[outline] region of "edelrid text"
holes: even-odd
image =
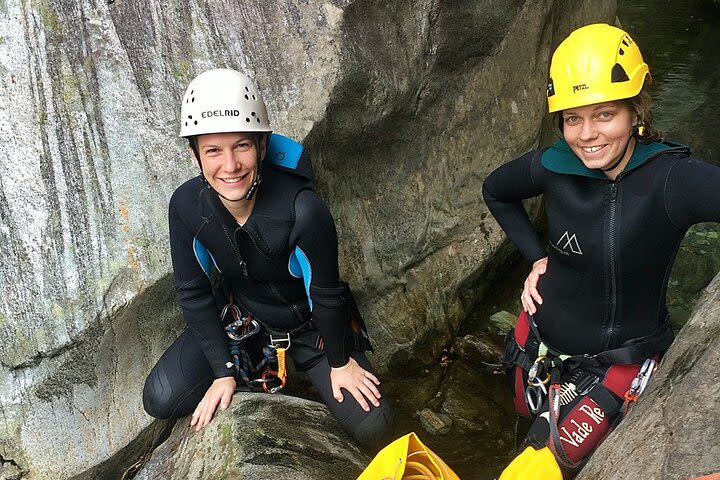
[[[239,110],[215,110],[211,111],[206,111],[201,113],[201,118],[220,117],[233,117],[240,116]]]

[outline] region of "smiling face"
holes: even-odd
[[[614,101],[563,110],[562,115],[563,137],[575,154],[587,168],[606,170],[617,162],[621,155],[625,152],[623,161],[611,171],[605,173],[614,178],[624,168],[633,151],[634,143],[629,141],[637,121],[637,115],[624,102]]]
[[[236,202],[244,199],[257,175],[258,159],[264,154],[265,146],[265,140],[264,135],[259,143],[261,152],[257,152],[255,134],[234,132],[228,133],[216,133],[197,136],[197,143],[203,175],[212,188],[219,194],[224,203],[227,201]]]

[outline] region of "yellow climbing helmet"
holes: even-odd
[[[581,106],[633,97],[641,92],[646,76],[650,77],[648,65],[644,62],[638,46],[626,32],[619,28],[605,24],[591,24],[575,30],[558,46],[553,55],[550,70],[550,77],[547,89],[548,107],[550,113]]]
[[[528,446],[523,452],[514,459],[502,473],[499,480],[563,480],[562,474],[553,454],[547,446],[537,450],[530,446]]]

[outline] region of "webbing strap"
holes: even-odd
[[[541,341],[541,349],[544,344],[551,356],[556,356],[565,361],[591,364],[597,366],[605,364],[632,364],[642,362],[656,353],[666,351],[675,339],[669,322],[665,322],[657,331],[649,335],[629,340],[617,348],[601,352],[597,354],[566,355]],[[541,338],[534,321],[530,322],[532,329],[537,339]]]
[[[609,389],[602,384],[597,384],[587,395],[609,416],[611,416],[618,411],[621,405],[617,398],[611,393]]]
[[[650,357],[658,352],[663,352],[668,349],[674,339],[674,335],[669,322],[665,322],[657,331],[650,335],[630,340],[626,342],[616,349],[609,350],[593,356],[598,362],[608,364],[624,364],[639,363]]]

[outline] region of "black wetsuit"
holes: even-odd
[[[679,246],[688,228],[695,223],[720,220],[720,168],[691,157],[688,147],[666,143],[637,144],[629,164],[614,182],[599,171],[587,169],[563,140],[544,151],[532,151],[496,169],[484,182],[483,195],[490,210],[508,236],[529,262],[548,256],[548,269],[538,282],[538,290],[543,299],[534,316],[544,342],[567,354],[596,353],[617,347],[629,340],[651,334],[663,326],[667,318],[665,295],[671,268]],[[521,200],[544,194],[550,247],[547,254],[529,219]]]
[[[278,153],[276,144],[288,145],[288,139],[273,134],[269,142],[267,160],[262,163],[262,179],[251,216],[243,226],[239,225],[214,191],[206,187],[201,177],[191,179],[177,189],[171,198],[169,210],[170,241],[177,298],[188,327],[162,357],[146,381],[143,401],[147,412],[158,418],[178,418],[192,413],[214,378],[236,375],[227,338],[219,317],[218,279],[222,279],[221,297],[232,295],[233,301],[246,315],[250,314],[271,333],[292,332],[292,346],[287,350],[298,370],[305,371],[336,418],[361,444],[372,445],[384,441],[390,432],[393,416],[388,402],[383,396],[380,406],[365,412],[347,391],[342,404],[333,398],[329,376],[330,368],[345,365],[351,355],[368,371],[372,368],[363,352],[348,348],[348,312],[345,300],[347,292],[339,281],[337,236],[333,219],[323,200],[312,189],[308,155],[292,145],[294,156],[285,151]]]
[[[587,169],[563,140],[546,150],[530,152],[496,169],[485,181],[482,194],[495,219],[530,263],[548,256],[547,272],[539,278],[538,290],[543,299],[534,317],[541,340],[556,351],[568,354],[593,354],[623,351],[622,358],[598,365],[581,355],[582,360],[565,360],[553,368],[552,383],[563,384],[555,433],[551,433],[548,397],[539,394],[540,386],[528,386],[529,364],[535,362],[549,370],[545,354],[539,357],[538,340],[530,332],[528,317],[523,312],[506,347],[506,360],[517,364],[508,371],[517,412],[534,418],[524,442],[537,448],[552,444],[560,467],[571,473],[587,461],[589,455],[623,417],[623,402],[644,359],[666,348],[670,341],[655,342],[657,332],[664,332],[663,339],[669,340],[665,294],[670,272],[677,250],[688,228],[695,223],[720,220],[720,168],[692,158],[687,147],[663,143],[637,144],[626,168],[613,182],[600,171]],[[544,194],[550,248],[547,254],[523,207],[522,200]],[[637,349],[644,342],[649,349]],[[511,348],[515,342],[524,349]],[[537,409],[527,399],[533,398]]]

